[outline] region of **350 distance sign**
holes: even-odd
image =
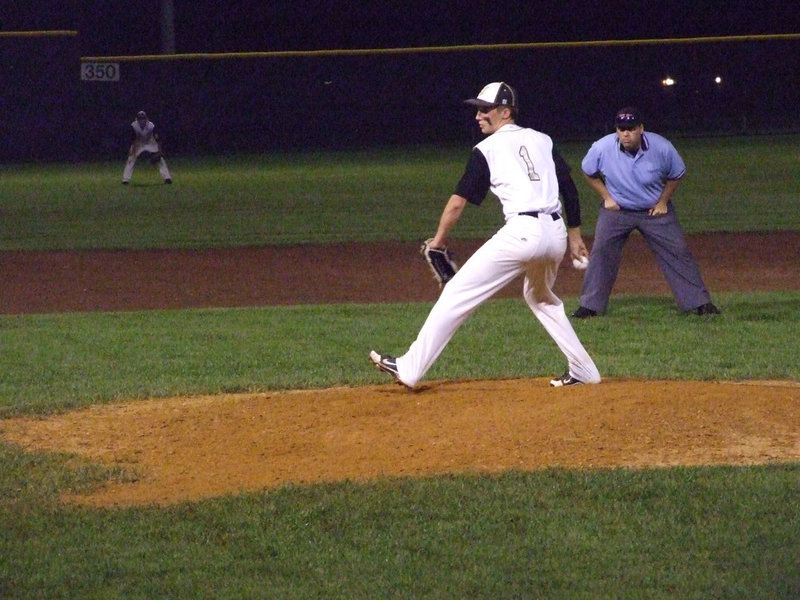
[[[120,70],[119,63],[91,62],[81,63],[81,81],[118,82],[120,78]]]

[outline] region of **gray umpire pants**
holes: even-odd
[[[638,230],[653,253],[681,311],[688,311],[710,302],[710,296],[703,281],[697,264],[686,243],[672,203],[670,203],[667,214],[659,216],[650,216],[647,211],[613,211],[600,207],[588,268],[584,275],[579,305],[600,313],[605,313],[612,289],[618,275],[623,247],[632,232]]]

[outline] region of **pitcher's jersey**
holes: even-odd
[[[478,205],[482,202],[489,188],[499,199],[506,219],[518,213],[533,211],[551,213],[560,212],[559,187],[554,156],[553,140],[547,135],[529,128],[524,128],[515,124],[506,124],[475,146],[470,160],[455,193]]]

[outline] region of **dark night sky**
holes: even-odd
[[[567,0],[559,2],[461,2],[426,0],[356,2],[335,0],[310,2],[299,0],[248,1],[244,0],[174,0],[176,52],[217,52],[392,47],[667,37],[683,37],[800,32],[800,10],[794,2],[676,0],[621,2]],[[160,52],[160,0],[35,0],[26,2],[4,0],[0,16],[0,30],[52,29],[77,29],[80,33],[82,54],[95,56]]]

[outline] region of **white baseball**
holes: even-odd
[[[580,257],[572,260],[573,267],[578,270],[585,270],[588,266],[589,262],[588,257],[584,256]]]

